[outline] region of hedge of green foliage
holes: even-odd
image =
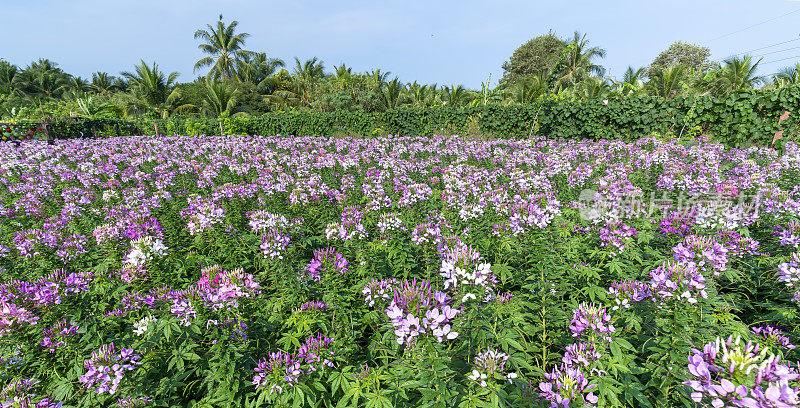
[[[110,119],[61,120],[47,126],[55,138],[92,137],[154,133],[156,124],[160,134],[209,135],[218,133],[261,135],[319,135],[354,134],[366,136],[380,134],[418,135],[451,134],[490,134],[502,137],[524,137],[539,135],[555,138],[615,139],[620,138],[630,140],[653,134],[684,134],[688,131],[702,131],[731,146],[769,145],[776,131],[783,130],[787,134],[796,133],[798,121],[795,114],[779,125],[778,120],[783,111],[800,112],[800,86],[792,86],[774,90],[754,90],[737,92],[725,98],[700,97],[669,100],[650,96],[640,96],[601,100],[571,100],[549,99],[522,105],[492,105],[465,107],[400,107],[383,112],[369,113],[344,111],[330,112],[297,112],[275,113],[258,116],[222,116],[218,118],[174,117],[167,119],[139,119],[134,122]]]
[[[505,106],[491,105],[472,107],[439,107],[435,108],[401,107],[378,113],[365,113],[344,111],[328,113],[297,112],[268,114],[260,116],[222,117],[218,119],[176,118],[158,121],[159,129],[169,134],[219,134],[221,124],[225,134],[286,135],[328,135],[340,133],[367,135],[373,134],[428,135],[447,133],[463,134],[480,132],[505,137],[525,137],[531,135],[543,135],[554,138],[623,139],[629,140],[655,134],[680,134],[697,128],[732,146],[769,145],[776,131],[783,130],[789,134],[796,132],[798,122],[795,114],[779,126],[778,119],[785,111],[800,112],[800,87],[794,86],[772,91],[758,90],[737,92],[725,98],[700,97],[669,100],[650,96],[627,97],[609,100],[568,101],[564,100],[546,100],[531,104]],[[147,130],[154,128],[150,123]]]

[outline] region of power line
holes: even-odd
[[[796,55],[796,56],[789,57],[775,60],[771,61],[765,62],[759,65],[764,65],[773,63],[787,60],[800,58],[800,55]]]
[[[748,54],[752,52],[774,47],[778,45],[780,45],[800,40],[800,35],[799,37],[791,40],[781,42],[763,47],[758,48],[747,51],[740,53],[731,55],[732,57],[735,56],[743,55]]]
[[[799,49],[800,49],[800,45],[796,47],[786,48],[786,49],[775,51],[768,52],[763,54],[755,55],[753,56],[755,57],[759,57],[772,54],[785,52],[790,50]]]
[[[759,26],[776,20],[791,14],[795,13],[800,12],[800,8],[784,14],[752,25],[733,32],[728,33],[710,40],[708,41],[715,41],[722,38],[735,34],[745,31],[751,28]]]

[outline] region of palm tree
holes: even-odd
[[[548,86],[545,79],[541,76],[537,75],[533,75],[515,83],[510,89],[505,92],[509,100],[521,104],[532,102],[548,92]]]
[[[47,59],[41,59],[32,63],[28,67],[13,78],[14,86],[21,91],[25,97],[41,102],[43,100],[59,98],[69,89],[69,84],[70,76],[57,67],[57,64]]]
[[[380,91],[379,96],[380,106],[385,110],[395,108],[400,104],[402,93],[405,89],[405,85],[399,81],[400,80],[396,77],[387,83]]]
[[[599,99],[606,98],[611,92],[613,88],[611,83],[607,79],[603,78],[587,77],[581,84],[582,96],[586,99]]]
[[[642,91],[645,84],[643,80],[647,69],[644,67],[637,69],[629,66],[624,74],[622,82],[618,84],[618,91],[624,96],[636,95]]]
[[[105,72],[96,72],[92,74],[92,79],[90,87],[92,91],[101,94],[107,94],[117,90],[117,84],[115,83],[116,77],[113,76]]]
[[[236,62],[236,68],[235,75],[238,80],[242,82],[248,82],[254,84],[261,89],[269,87],[269,78],[273,75],[281,68],[285,66],[284,61],[278,58],[269,58],[265,52],[257,52],[250,54],[246,54]]]
[[[167,118],[173,111],[185,109],[189,108],[189,105],[177,105],[177,101],[180,96],[179,92],[175,89],[176,82],[179,75],[177,72],[173,72],[168,75],[160,71],[155,61],[151,68],[142,60],[140,64],[134,67],[134,72],[122,72],[121,75],[128,80],[131,90],[131,101],[134,106],[141,106],[147,109],[151,109],[163,118]]]
[[[723,61],[724,66],[717,72],[717,77],[713,86],[716,94],[723,95],[727,95],[736,90],[751,89],[764,82],[764,78],[756,75],[757,67],[761,60],[753,62],[753,58],[748,55],[741,58],[737,57],[733,57]]]
[[[228,84],[221,82],[216,82],[206,79],[205,86],[205,93],[203,96],[203,101],[204,109],[215,117],[224,114],[230,115],[238,112],[240,94],[239,90]]]
[[[557,83],[560,86],[569,86],[577,84],[590,75],[604,75],[605,69],[592,61],[597,58],[604,58],[607,52],[603,49],[598,47],[589,47],[585,34],[583,35],[576,31],[573,39],[568,46],[565,57],[562,62],[558,64],[557,69],[558,80]]]
[[[775,77],[775,82],[777,86],[797,85],[800,84],[800,61],[793,66],[781,69]]]
[[[9,94],[14,92],[17,88],[15,84],[14,79],[19,73],[19,68],[15,65],[8,62],[4,60],[0,60],[0,93],[5,94]]]
[[[681,92],[682,88],[688,77],[688,70],[686,66],[682,64],[678,64],[655,70],[646,86],[654,95],[669,99],[673,98]]]
[[[216,79],[221,77],[224,80],[235,76],[237,62],[253,52],[243,50],[245,39],[249,37],[249,33],[234,33],[239,21],[234,21],[226,26],[220,14],[216,27],[209,24],[207,30],[201,29],[196,31],[194,35],[194,39],[200,39],[205,42],[198,46],[202,52],[209,55],[197,61],[194,67],[195,72],[199,69],[207,66],[211,66],[208,76]]]
[[[309,104],[310,100],[310,96],[314,87],[321,79],[325,77],[324,70],[324,65],[322,61],[319,61],[317,57],[314,57],[301,63],[299,59],[295,57],[294,82],[295,93],[304,101]]]
[[[84,98],[86,96],[86,92],[91,91],[91,87],[89,81],[79,76],[71,76],[68,81],[67,88],[64,94],[71,99],[76,100],[80,98]]]
[[[466,102],[467,96],[468,98],[467,91],[462,85],[453,85],[449,87],[445,86],[444,89],[444,93],[443,97],[445,105],[450,106],[459,106]]]

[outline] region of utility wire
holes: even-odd
[[[754,55],[754,57],[761,57],[767,55],[778,53],[782,53],[783,52],[792,50],[796,49],[800,49],[800,46],[795,46],[797,47],[793,47],[781,50],[775,51],[773,51],[757,55]]]
[[[791,14],[795,13],[800,12],[800,8],[794,10],[784,14],[752,25],[733,32],[728,33],[710,40],[708,41],[715,41],[722,38],[735,34],[745,31],[751,28],[759,26],[776,20]]]
[[[800,58],[800,55],[796,55],[796,56],[789,57],[765,62],[759,65],[764,65],[782,61],[793,59],[797,59]]]
[[[800,35],[799,37],[791,40],[781,42],[763,47],[758,48],[747,51],[740,53],[731,55],[732,57],[735,56],[743,55],[751,53],[754,51],[757,51],[769,48],[775,47],[775,46],[784,44],[796,41],[800,41]]]

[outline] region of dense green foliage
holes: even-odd
[[[583,101],[550,99],[533,103],[506,106],[493,104],[461,107],[416,107],[400,106],[376,113],[340,110],[329,112],[286,112],[252,116],[221,116],[216,118],[172,117],[168,119],[125,121],[111,119],[59,120],[47,127],[58,138],[143,134],[154,134],[157,127],[160,134],[233,134],[334,135],[338,134],[377,135],[393,134],[407,136],[444,134],[487,135],[522,138],[538,135],[556,138],[575,139],[586,138],[595,140],[621,138],[631,140],[654,134],[709,134],[730,146],[771,145],[774,133],[782,129],[788,138],[797,132],[797,117],[792,115],[779,126],[778,119],[785,111],[800,112],[800,86],[789,86],[774,91],[758,90],[736,92],[725,98],[702,97],[668,99],[643,95],[630,97]],[[31,127],[35,123],[19,122],[19,127]]]

